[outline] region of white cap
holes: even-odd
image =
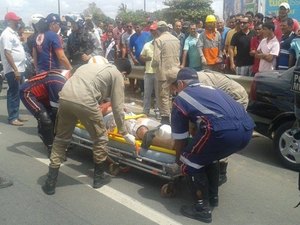
[[[40,19],[44,18],[43,15],[39,14],[33,14],[31,17],[31,24],[35,24],[39,22]]]
[[[286,9],[290,10],[290,5],[286,2],[284,2],[280,4],[279,7],[280,9],[280,7],[284,7]]]
[[[100,64],[100,65],[109,63],[107,59],[101,56],[94,56],[90,58],[88,62],[89,63],[95,63]]]
[[[168,28],[173,29],[173,25],[171,24],[167,24]]]

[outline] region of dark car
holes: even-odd
[[[273,139],[274,149],[279,158],[285,166],[291,169],[300,171],[300,165],[299,158],[296,160],[300,153],[297,146],[300,145],[300,141],[296,140],[293,133],[295,129],[291,129],[295,123],[294,106],[294,92],[291,91],[291,81],[293,77],[294,67],[285,71],[276,71],[259,73],[254,77],[251,88],[249,97],[250,101],[247,110],[255,122],[256,126],[255,130],[259,133],[269,138]]]

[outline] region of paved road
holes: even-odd
[[[0,190],[0,225],[7,225],[79,225],[88,224],[99,225],[120,224],[124,225],[143,224],[200,224],[197,221],[182,217],[179,212],[180,205],[192,202],[185,184],[179,184],[177,197],[170,199],[160,197],[160,188],[166,181],[136,170],[132,170],[113,178],[110,184],[98,190],[91,188],[93,169],[91,152],[77,148],[72,149],[69,153],[67,161],[61,168],[57,185],[57,193],[53,196],[46,196],[41,190],[41,185],[44,181],[48,163],[45,150],[36,134],[36,121],[32,116],[28,115],[29,120],[24,127],[14,127],[7,124],[6,119],[6,89],[0,94],[0,175],[6,175],[14,181],[14,186]],[[213,225],[298,225],[300,220],[300,209],[293,209],[293,207],[300,199],[296,184],[297,180],[297,173],[284,169],[272,154],[272,144],[268,139],[261,137],[255,137],[243,151],[230,157],[230,164],[228,169],[229,181],[220,188],[220,206],[213,211]],[[21,114],[28,113],[22,105]]]

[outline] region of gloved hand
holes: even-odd
[[[127,143],[132,144],[130,145],[135,145],[135,137],[132,135],[128,133],[127,134],[123,136]]]

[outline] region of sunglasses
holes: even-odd
[[[246,24],[250,22],[248,22],[240,22],[240,24]]]

